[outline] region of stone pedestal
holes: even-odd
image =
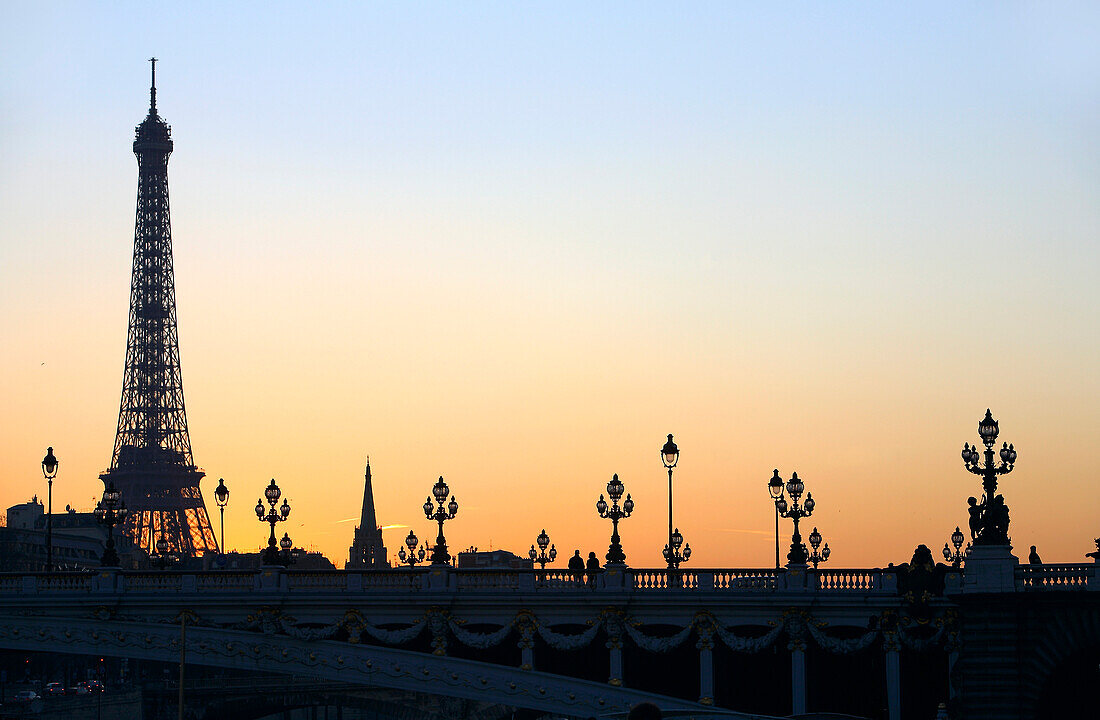
[[[1015,569],[1019,564],[1019,560],[1012,554],[1010,545],[973,546],[966,558],[962,587],[963,593],[1010,593],[1015,591]]]

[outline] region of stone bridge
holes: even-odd
[[[1094,565],[1020,566],[976,558],[965,572],[947,570],[937,591],[915,586],[904,570],[722,569],[679,572],[623,568],[599,573],[591,583],[565,572],[461,570],[439,567],[382,571],[298,572],[269,567],[257,572],[121,572],[0,575],[0,647],[178,662],[182,649],[187,663],[306,677],[389,692],[392,697],[434,695],[457,707],[450,715],[495,720],[522,708],[527,716],[614,717],[644,698],[685,716],[762,717],[850,707],[849,714],[887,718],[931,717],[942,700],[969,717],[1030,717],[1043,696],[1045,679],[1075,654],[1100,648],[1100,594]],[[990,674],[1007,641],[1022,670]],[[1061,627],[1057,640],[1045,630]]]

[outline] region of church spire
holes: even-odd
[[[371,469],[369,462],[369,456],[367,456],[365,470],[365,483],[361,514],[360,528],[364,530],[372,530],[378,527],[373,495]]]
[[[367,456],[364,475],[364,491],[360,522],[354,533],[354,539],[349,554],[348,568],[387,567],[386,550],[383,544],[381,529],[378,525],[373,495],[371,466]]]

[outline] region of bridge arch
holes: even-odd
[[[188,664],[308,676],[375,687],[424,693],[429,687],[444,696],[575,717],[588,717],[625,711],[633,704],[647,700],[664,709],[715,711],[706,706],[637,690],[541,672],[382,646],[355,644],[331,640],[306,640],[239,629],[189,626],[186,631],[186,655]],[[0,616],[0,648],[139,658],[176,663],[180,655],[180,626],[175,624],[40,616]],[[751,716],[732,712],[725,716],[747,718]]]

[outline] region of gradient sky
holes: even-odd
[[[158,109],[173,128],[176,149],[169,166],[182,365],[192,443],[209,505],[218,476],[232,488],[225,529],[229,547],[252,550],[267,539],[251,508],[272,476],[293,503],[289,534],[343,564],[359,512],[364,455],[371,455],[380,522],[433,535],[419,508],[437,475],[444,474],[462,506],[446,533],[452,546],[525,550],[544,526],[561,552],[606,550],[609,523],[596,517],[594,502],[617,471],[638,505],[621,529],[631,565],[657,566],[666,531],[666,481],[657,450],[672,431],[684,452],[676,476],[676,522],[694,550],[691,566],[767,566],[773,562],[773,509],[764,487],[773,467],[804,477],[837,568],[907,561],[918,542],[939,551],[981,483],[964,471],[958,453],[988,406],[1020,453],[1016,471],[1002,482],[1018,555],[1036,543],[1045,561],[1080,562],[1100,532],[1097,466],[1100,380],[1100,4],[943,3],[939,4],[422,4],[178,3],[4,3],[0,48],[0,506],[46,493],[38,462],[51,444],[61,461],[54,502],[89,508],[112,450],[124,358],[136,187],[133,129],[147,111],[148,56],[158,56]],[[407,529],[386,531],[392,556]]]

